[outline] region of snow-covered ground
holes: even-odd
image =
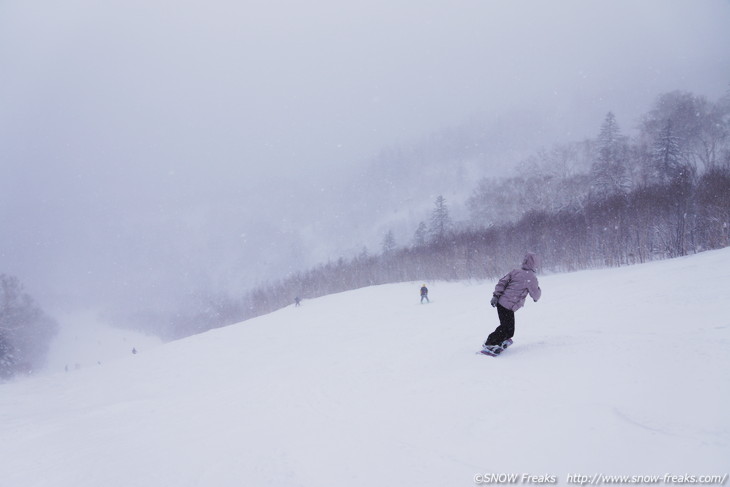
[[[9,487],[264,486],[469,486],[485,474],[532,474],[565,485],[577,475],[659,475],[714,475],[726,475],[730,464],[730,248],[679,259],[623,268],[540,276],[543,298],[518,311],[515,345],[497,359],[474,354],[498,320],[489,300],[494,283],[429,283],[432,304],[418,304],[420,282],[373,287],[312,300],[257,319],[67,373],[60,372],[0,385],[0,485]]]
[[[84,367],[96,366],[104,362],[131,355],[133,350],[140,352],[148,350],[163,343],[158,337],[131,330],[112,327],[106,324],[103,318],[97,312],[91,311],[77,313],[65,314],[59,317],[59,332],[52,344],[47,359],[46,370],[51,371],[74,370]]]

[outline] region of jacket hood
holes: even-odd
[[[532,253],[527,253],[524,258],[522,265],[522,269],[531,271],[535,272],[537,268],[540,264],[540,259],[536,254]]]

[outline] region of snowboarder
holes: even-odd
[[[422,305],[424,298],[429,304],[430,302],[430,301],[428,297],[428,289],[424,283],[420,289],[421,303]]]
[[[483,347],[483,353],[490,355],[497,355],[505,348],[511,344],[515,329],[515,320],[514,313],[524,305],[528,293],[536,303],[541,298],[541,292],[535,272],[540,263],[537,255],[533,253],[526,253],[520,269],[514,269],[500,279],[495,288],[490,304],[497,309],[500,325],[488,337]]]

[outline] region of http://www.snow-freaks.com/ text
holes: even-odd
[[[490,484],[497,485],[515,484],[534,485],[546,484],[555,485],[564,481],[568,484],[581,486],[588,485],[714,485],[725,486],[728,479],[728,474],[716,475],[693,475],[687,474],[679,475],[666,473],[658,475],[610,475],[597,473],[590,475],[572,473],[562,477],[554,474],[542,474],[518,473],[507,474],[503,473],[479,473],[474,476],[474,483],[480,485]]]

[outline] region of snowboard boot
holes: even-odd
[[[512,345],[513,344],[513,340],[511,338],[507,338],[509,339],[503,341],[500,346],[503,350]]]
[[[484,354],[495,356],[499,354],[503,351],[503,347],[499,345],[486,345],[486,343],[483,347],[482,352]]]

